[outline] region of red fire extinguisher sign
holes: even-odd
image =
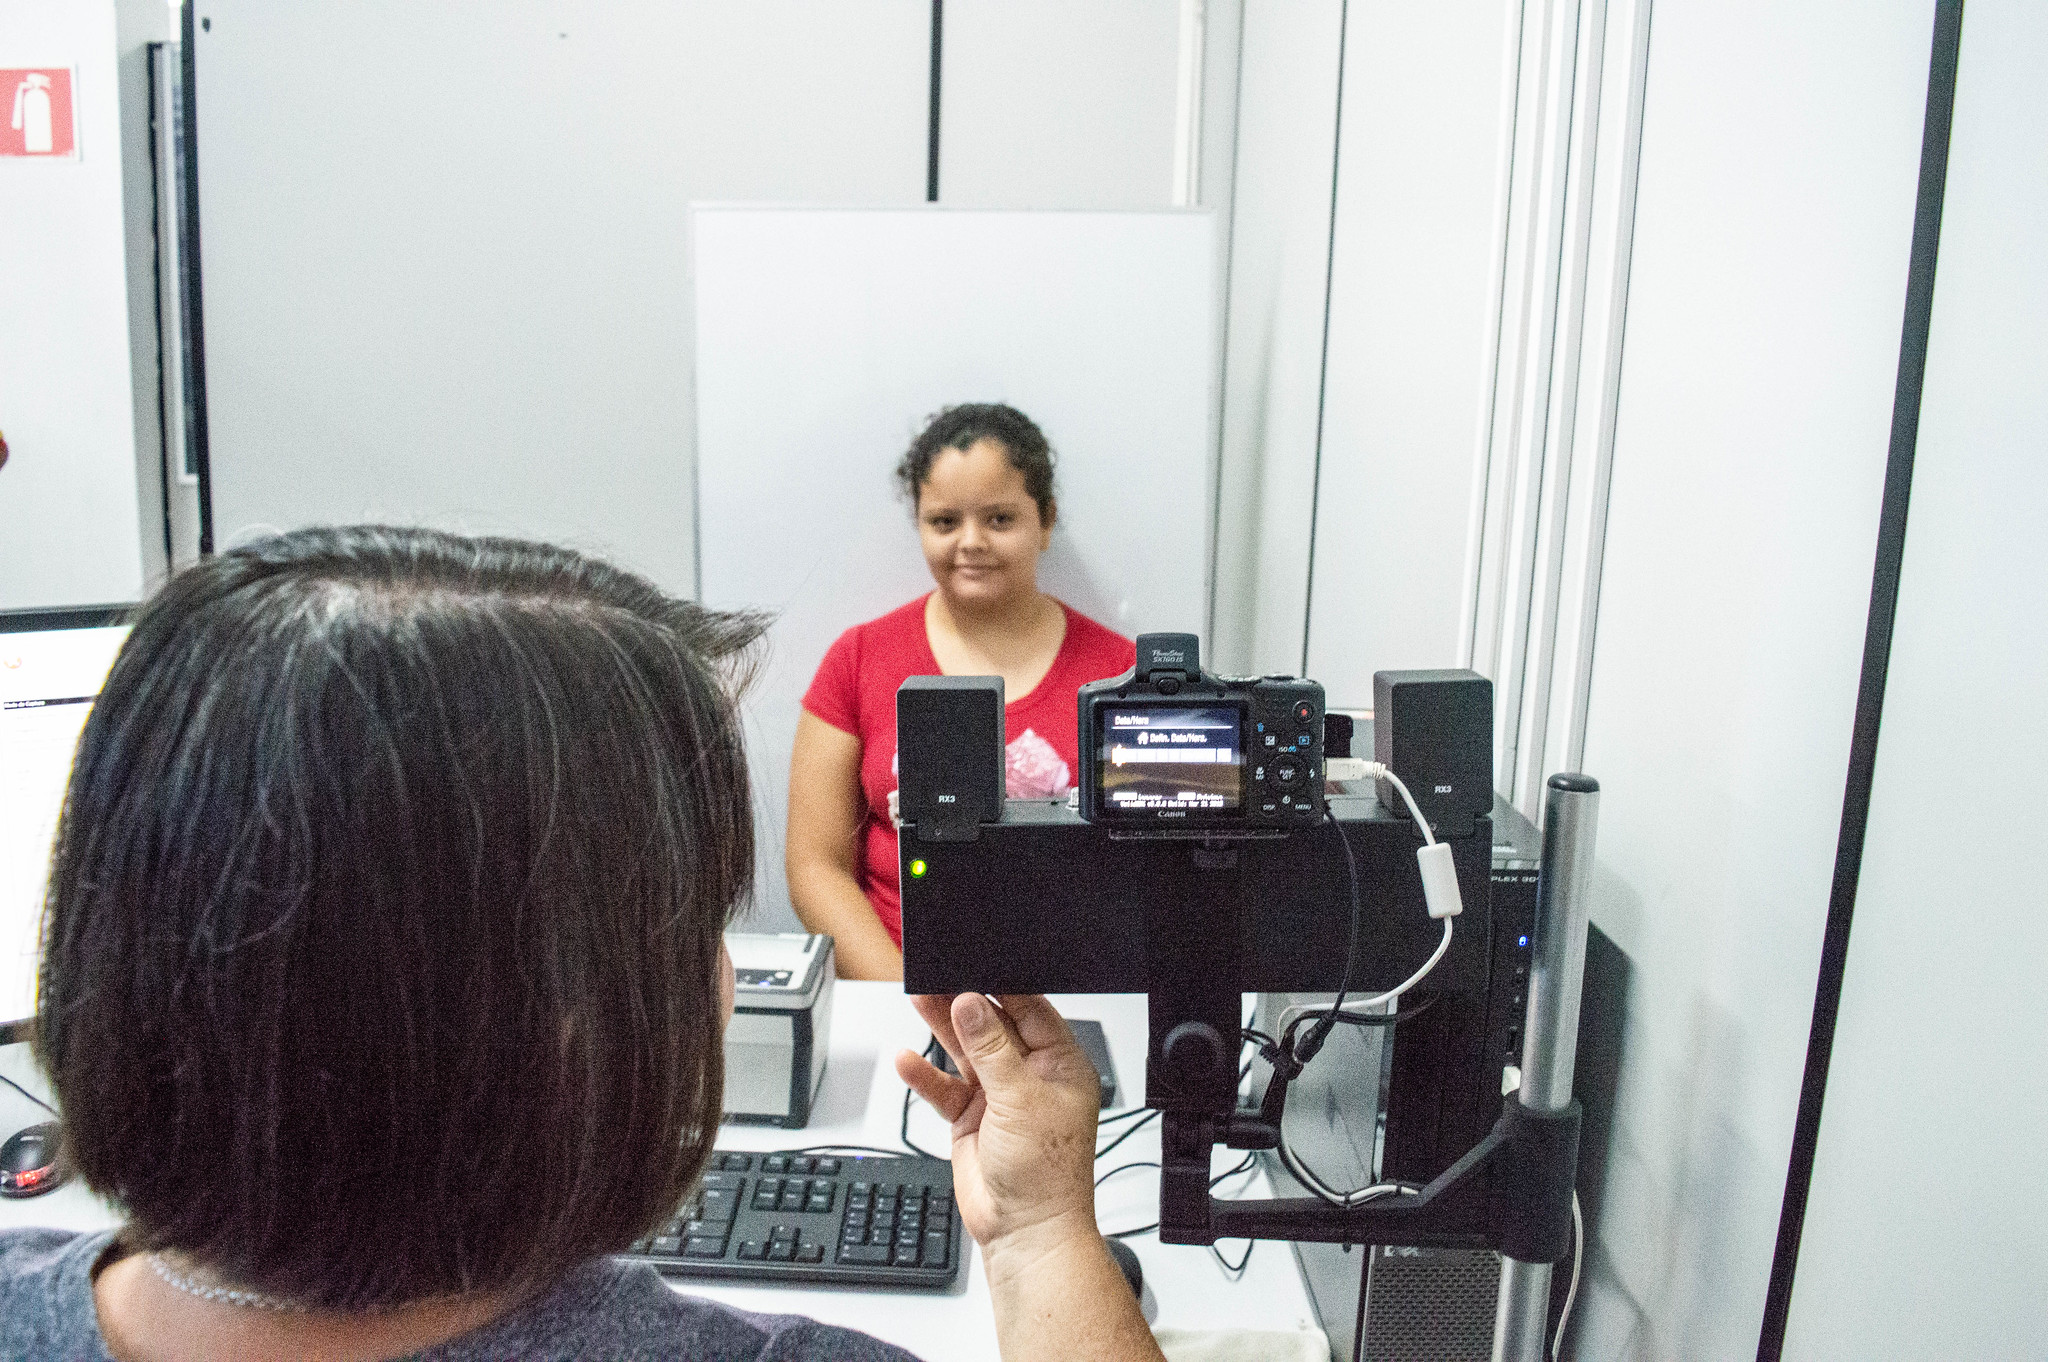
[[[67,68],[0,68],[0,105],[9,111],[0,121],[0,157],[12,157],[61,159],[76,157],[76,145],[72,71]]]

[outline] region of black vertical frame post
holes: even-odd
[[[1328,383],[1328,358],[1334,282],[1334,258],[1340,185],[1342,113],[1348,21],[1348,0],[1341,1],[1333,134],[1329,221],[1326,243],[1326,269],[1320,349],[1315,441],[1311,483],[1311,508],[1305,576],[1301,675],[1309,675],[1309,650],[1312,621],[1316,539],[1320,507],[1320,483]]]
[[[927,163],[926,202],[937,203],[939,196],[940,150],[940,130],[942,69],[943,0],[932,0],[931,17]]]
[[[153,305],[156,345],[156,406],[158,417],[159,506],[166,572],[170,570],[175,554],[170,503],[173,474],[169,461],[170,431],[164,331],[165,324],[162,234],[164,230],[163,189],[166,168],[162,163],[162,154],[169,130],[161,126],[165,95],[160,69],[167,44],[153,41],[143,48],[147,76],[149,157],[151,177],[151,221]]]
[[[1837,851],[1812,1022],[1781,1215],[1758,1348],[1759,1362],[1779,1362],[1784,1348],[1794,1278],[1812,1176],[1844,975],[1868,818],[1904,550],[1930,327],[1963,14],[1963,0],[1937,0],[1902,338],[1865,643]]]
[[[196,100],[196,31],[201,20],[196,16],[196,0],[187,0],[182,9],[181,60],[184,145],[179,149],[184,171],[184,194],[181,206],[183,243],[179,258],[187,379],[185,399],[192,414],[188,437],[197,471],[199,511],[199,552],[206,556],[215,550],[203,318]]]

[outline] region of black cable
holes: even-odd
[[[893,1150],[860,1144],[832,1143],[772,1151],[770,1153],[780,1155],[798,1155],[854,1152],[860,1154],[897,1159],[904,1159],[912,1156],[901,1150]],[[752,1151],[724,1151],[729,1152],[752,1153]]]
[[[1364,1027],[1389,1027],[1409,1021],[1429,1010],[1435,1003],[1439,994],[1423,994],[1423,1000],[1414,1007],[1384,1015],[1353,1014],[1345,1013],[1338,1016],[1337,1021],[1342,1024]]]
[[[1231,1177],[1250,1171],[1255,1161],[1255,1153],[1247,1153],[1239,1163],[1226,1171],[1212,1177],[1209,1184],[1212,1189]]]
[[[1373,1247],[1365,1244],[1361,1251],[1361,1264],[1354,1334],[1351,1354],[1352,1358],[1362,1358],[1367,1290],[1370,1278],[1370,1266]]]
[[[1094,1185],[1099,1188],[1106,1181],[1117,1174],[1134,1169],[1143,1168],[1157,1168],[1161,1166],[1158,1161],[1134,1161],[1115,1167],[1096,1178]]]
[[[1135,1163],[1120,1163],[1095,1180],[1097,1188],[1118,1174],[1124,1174],[1134,1167],[1159,1167],[1158,1159],[1140,1159]],[[1149,1225],[1140,1225],[1135,1229],[1107,1229],[1101,1233],[1104,1239],[1127,1239],[1136,1235],[1147,1235],[1159,1227],[1159,1221],[1154,1221]]]
[[[46,1102],[36,1096],[27,1089],[12,1079],[0,1074],[0,1081],[13,1088],[28,1100],[52,1115],[58,1115],[56,1109]]]
[[[1304,1040],[1302,1050],[1293,1053],[1300,1064],[1308,1063],[1321,1048],[1330,1030],[1335,1024],[1354,979],[1357,963],[1362,913],[1355,856],[1343,824],[1326,804],[1326,819],[1336,831],[1346,860],[1351,913],[1345,966],[1339,989],[1324,1019]]]
[[[1149,1123],[1160,1112],[1153,1110],[1127,1127],[1111,1141],[1096,1152],[1095,1157],[1098,1161],[1115,1148]]]
[[[1271,1053],[1277,1042],[1264,1032],[1251,1027],[1244,1027],[1241,1031],[1241,1051],[1243,1046],[1249,1044],[1257,1047],[1252,1055],[1244,1059],[1238,1074],[1238,1081],[1241,1086],[1248,1076],[1260,1055]]]
[[[915,1095],[914,1090],[906,1087],[903,1104],[899,1136],[904,1146],[913,1153],[922,1157],[936,1159],[941,1157],[925,1150],[911,1140],[908,1130],[908,1121],[912,1099]]]
[[[1411,1009],[1400,1010],[1388,1015],[1377,1015],[1338,1013],[1334,1020],[1343,1024],[1364,1027],[1387,1027],[1409,1021],[1425,1012],[1434,1005],[1438,995],[1426,993],[1424,1000]],[[1305,1025],[1323,1026],[1331,1020],[1329,1013],[1306,1013],[1296,1017],[1289,1025],[1276,1047],[1280,1050],[1297,1054],[1294,1035]]]
[[[1234,1281],[1241,1277],[1246,1269],[1250,1257],[1256,1246],[1256,1240],[1248,1240],[1244,1254],[1237,1263],[1233,1264],[1229,1262],[1221,1251],[1213,1244],[1207,1246],[1210,1253],[1229,1277]]]
[[[1227,1178],[1251,1170],[1256,1155],[1248,1153],[1238,1165],[1213,1177],[1209,1184],[1212,1189]],[[1119,1173],[1133,1169],[1146,1167],[1159,1168],[1159,1163],[1155,1161],[1134,1161],[1112,1169],[1097,1178],[1095,1185],[1099,1187],[1110,1178]],[[1121,1239],[1155,1231],[1159,1226],[1156,1222],[1129,1229],[1105,1232],[1105,1237]],[[1241,1274],[1244,1269],[1241,1263],[1234,1271]],[[1226,1271],[1230,1267],[1225,1263]]]

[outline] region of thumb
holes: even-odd
[[[964,993],[955,998],[951,1011],[953,1024],[969,1062],[986,1087],[992,1078],[998,1085],[1014,1080],[1023,1059],[1023,1049],[1007,1018],[984,996],[978,993]]]

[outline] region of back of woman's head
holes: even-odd
[[[71,1152],[88,1183],[123,1204],[138,1248],[177,1250],[227,1278],[310,1304],[362,1310],[450,1293],[536,1287],[581,1259],[622,1248],[677,1205],[708,1155],[721,1107],[719,934],[751,885],[752,814],[730,673],[759,626],[667,598],[645,581],[562,549],[412,530],[304,530],[221,555],[178,575],[142,609],[86,726],[60,826],[46,915],[37,1044],[62,1104]]]

